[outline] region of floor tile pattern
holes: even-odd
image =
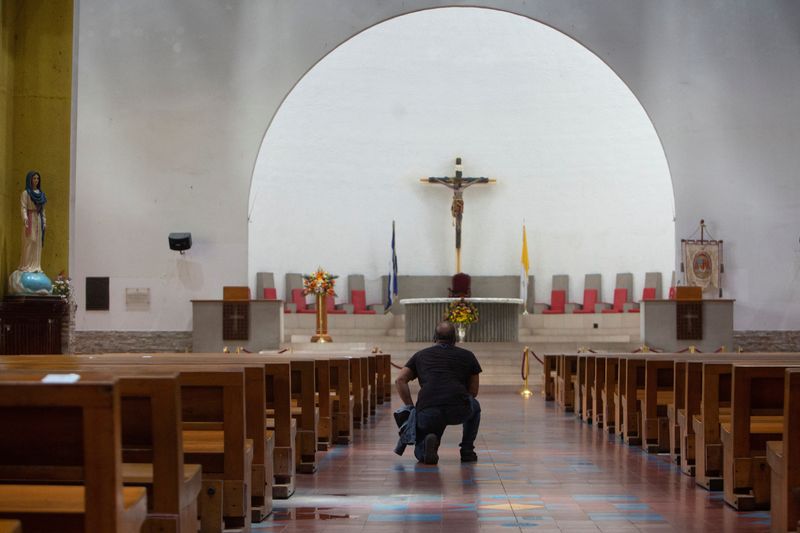
[[[461,466],[458,453],[460,427],[449,427],[444,437],[438,466],[417,465],[410,447],[402,458],[392,452],[397,436],[389,405],[381,406],[366,428],[357,431],[354,445],[320,452],[320,470],[314,475],[299,475],[297,494],[287,500],[275,501],[275,512],[266,521],[254,525],[254,531],[285,532],[361,532],[366,533],[415,532],[425,533],[500,532],[642,532],[769,531],[769,512],[738,513],[725,505],[720,494],[707,492],[669,463],[667,457],[649,454],[621,444],[537,396],[524,400],[508,388],[481,392],[482,424],[477,447],[479,463]]]

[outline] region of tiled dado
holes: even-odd
[[[544,401],[537,395],[526,401],[508,388],[481,391],[482,426],[477,445],[479,463],[461,466],[457,449],[461,428],[452,426],[446,432],[438,466],[417,465],[409,448],[403,458],[391,453],[397,434],[389,408],[379,409],[374,421],[357,433],[352,447],[336,446],[322,456],[317,474],[299,476],[297,493],[288,500],[276,502],[274,514],[262,523],[253,525],[253,531],[375,532],[517,532],[596,531],[610,532],[655,531],[695,532],[708,531],[769,531],[769,513],[739,513],[725,506],[719,494],[703,491],[664,459],[619,444]]]

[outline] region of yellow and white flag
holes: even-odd
[[[522,243],[521,261],[520,284],[520,297],[523,301],[523,309],[527,310],[528,283],[529,271],[530,267],[529,262],[527,241],[525,224],[523,222]]]

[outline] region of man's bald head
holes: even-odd
[[[454,325],[452,323],[445,321],[439,323],[436,327],[435,334],[435,338],[436,342],[453,345],[456,343],[456,334]]]

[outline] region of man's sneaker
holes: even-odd
[[[478,461],[478,459],[477,455],[474,451],[470,451],[468,452],[461,452],[461,462],[464,463],[473,463]]]
[[[424,455],[423,464],[436,465],[439,459],[438,454],[439,441],[436,435],[432,433],[426,435],[424,442]]]

